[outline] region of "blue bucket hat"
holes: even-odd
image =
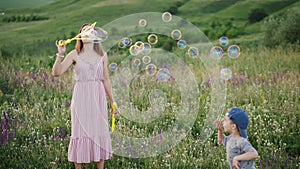
[[[242,110],[244,109],[233,107],[235,108],[233,108],[227,113],[226,114],[238,127],[240,133],[242,137],[247,138],[247,132],[246,130],[248,126],[249,120],[248,116],[245,110]]]

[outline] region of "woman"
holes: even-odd
[[[68,152],[68,160],[74,163],[76,169],[81,167],[83,163],[89,163],[93,161],[97,163],[97,168],[99,169],[104,167],[104,160],[110,159],[112,156],[112,150],[108,119],[106,94],[109,98],[112,106],[114,102],[112,93],[112,89],[109,77],[107,65],[108,65],[108,59],[107,55],[103,49],[101,43],[94,40],[89,40],[92,31],[85,31],[90,28],[89,24],[84,24],[79,31],[80,34],[83,30],[85,35],[81,35],[81,39],[77,41],[76,48],[67,54],[65,59],[62,62],[62,59],[66,50],[66,46],[59,46],[56,40],[57,51],[58,49],[57,57],[52,69],[52,74],[55,76],[61,76],[73,63],[74,69],[74,76],[75,84],[72,97],[71,109],[72,131]]]

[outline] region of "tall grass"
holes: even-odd
[[[55,58],[43,57],[34,59],[29,56],[25,55],[21,58],[2,59],[0,66],[1,70],[0,79],[0,162],[0,168],[73,168],[73,164],[67,161],[67,150],[70,137],[71,124],[70,117],[70,103],[73,83],[71,71],[59,78],[53,78],[49,72]],[[299,51],[281,48],[271,49],[259,48],[261,49],[243,49],[240,57],[234,60],[224,57],[222,61],[224,67],[230,67],[234,73],[232,78],[227,83],[227,94],[226,107],[238,106],[244,108],[250,116],[250,124],[248,130],[249,140],[259,152],[259,158],[255,160],[257,168],[300,168],[300,146],[299,142],[300,128],[299,94],[300,74]],[[104,164],[108,168],[228,168],[224,148],[217,144],[217,131],[204,143],[200,143],[199,134],[203,127],[203,118],[209,112],[210,98],[210,87],[208,81],[199,81],[199,89],[204,94],[194,100],[199,100],[199,114],[196,122],[185,138],[176,146],[168,151],[157,156],[139,159],[115,156]],[[201,77],[201,72],[205,71],[201,63],[192,63],[194,74]],[[144,132],[136,127],[127,127],[128,134]],[[118,125],[134,125],[134,123],[127,123],[120,117]],[[95,168],[95,164],[85,164],[84,168]],[[136,100],[136,104],[142,104]],[[222,115],[226,112],[218,112]]]

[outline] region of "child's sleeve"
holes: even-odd
[[[247,152],[256,152],[256,150],[247,139],[244,139],[244,141],[241,147],[241,151],[244,153]]]
[[[223,143],[225,150],[226,148],[227,143],[230,138],[230,134],[229,136],[225,136],[222,140],[222,145]]]

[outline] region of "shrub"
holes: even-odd
[[[300,39],[300,34],[297,32],[300,32],[300,26],[299,28],[300,20],[300,13],[298,10],[295,9],[287,11],[287,13],[282,14],[271,17],[265,22],[265,28],[264,45],[268,47],[275,47],[279,45],[284,45],[282,46],[291,45],[299,45]]]
[[[256,9],[252,9],[248,16],[248,20],[250,23],[254,23],[260,21],[269,15],[263,10],[265,9],[259,8],[254,8]]]
[[[16,15],[18,16],[13,15],[11,16],[7,16],[2,19],[2,22],[28,22],[33,21],[48,20],[49,18],[49,17],[34,15],[32,14],[28,16],[22,15]]]

